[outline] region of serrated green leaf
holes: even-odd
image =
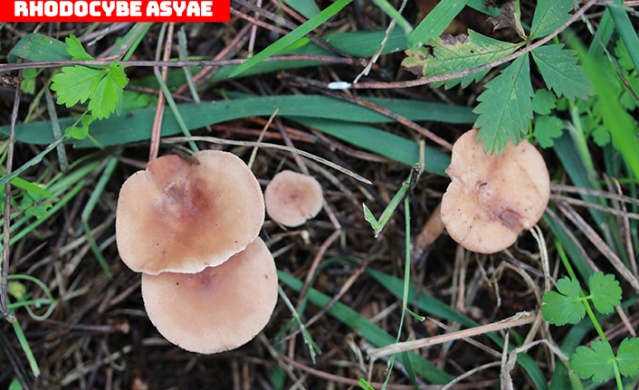
[[[113,62],[108,66],[106,70],[108,75],[112,78],[114,82],[119,88],[123,88],[127,85],[128,81],[126,74],[123,67],[119,66],[118,62]]]
[[[484,150],[496,154],[501,153],[510,140],[516,144],[522,139],[528,128],[528,119],[532,118],[532,101],[533,91],[530,79],[530,65],[528,55],[523,55],[517,59],[486,85],[486,90],[476,99],[481,102],[474,110],[479,116],[474,126],[479,129],[478,140],[482,142]]]
[[[586,312],[585,307],[581,300],[581,288],[579,283],[576,279],[572,279],[567,276],[557,281],[557,288],[558,292],[550,291],[543,296],[541,310],[545,319],[552,324],[560,326],[569,323],[576,323],[583,319]]]
[[[118,83],[111,75],[108,75],[102,79],[93,92],[88,107],[91,112],[93,117],[97,119],[102,119],[107,117],[116,110],[116,106],[119,101],[121,104],[122,87],[120,87]]]
[[[548,148],[554,146],[554,139],[561,137],[563,128],[563,122],[560,118],[553,116],[548,116],[544,115],[535,119],[534,135],[539,144],[543,148]]]
[[[584,346],[579,346],[575,351],[570,360],[571,367],[578,376],[582,379],[588,379],[592,377],[592,381],[596,383],[602,383],[611,379],[613,375],[615,357],[612,349],[610,345],[607,341],[596,341],[591,344],[591,348]]]
[[[533,111],[538,114],[543,115],[548,115],[556,106],[558,100],[555,94],[545,89],[539,89],[535,91],[535,93],[532,102]]]
[[[420,76],[428,77],[454,73],[481,66],[502,58],[514,52],[520,45],[493,39],[473,31],[469,30],[468,35],[462,34],[455,36],[446,35],[436,39],[426,47],[415,49],[410,49],[406,51],[407,56],[401,64],[412,72]],[[463,81],[467,85],[473,81],[478,82],[488,72],[485,71],[462,78],[446,81],[446,88],[450,88]]]
[[[541,38],[551,33],[569,19],[569,13],[572,9],[573,5],[573,0],[539,0],[535,9],[530,35],[531,39],[537,38]]]
[[[66,108],[71,107],[78,103],[85,103],[93,93],[97,86],[103,78],[106,73],[102,70],[93,69],[83,66],[76,65],[71,67],[63,67],[60,72],[52,77],[51,91],[52,90],[58,93],[57,104],[65,104]]]
[[[622,375],[635,378],[639,376],[639,338],[634,337],[629,339],[624,339],[619,346],[617,353],[617,361],[619,369]]]
[[[88,54],[84,48],[81,43],[75,36],[72,34],[64,40],[67,46],[66,51],[71,56],[73,60],[92,60],[96,58]]]
[[[614,49],[615,56],[617,57],[619,67],[626,72],[632,72],[634,69],[634,65],[627,49],[627,48],[622,40],[618,40],[616,45]]]
[[[618,281],[615,278],[613,274],[605,274],[602,272],[595,272],[589,279],[590,298],[598,311],[603,314],[608,314],[614,311],[614,307],[620,305],[622,296],[622,291]]]
[[[538,67],[541,74],[548,87],[554,91],[558,96],[562,95],[573,101],[577,98],[584,100],[594,93],[592,88],[588,82],[583,68],[577,64],[577,58],[572,50],[564,49],[562,44],[548,45],[540,47],[532,52],[533,58]]]

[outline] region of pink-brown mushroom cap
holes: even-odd
[[[258,238],[243,251],[235,255],[219,266],[207,268],[197,274],[163,273],[156,275],[143,274],[141,288],[146,310],[151,321],[162,335],[170,342],[188,351],[206,354],[216,353],[239,347],[254,338],[268,323],[277,301],[278,287],[276,268],[272,255],[262,240]]]
[[[121,186],[116,215],[116,236],[119,253],[126,265],[134,271],[155,274],[166,271],[192,273],[198,272],[209,266],[221,264],[234,254],[243,250],[257,237],[264,220],[264,202],[258,181],[243,161],[233,154],[220,151],[202,151],[192,155],[200,164],[192,163],[174,155],[157,158],[149,163],[146,170],[135,173]]]
[[[284,170],[275,175],[271,181],[267,186],[264,192],[266,211],[270,218],[276,222],[289,227],[295,227],[301,225],[311,218],[315,217],[321,209],[323,204],[323,192],[320,184],[314,177],[295,172],[288,170]]]
[[[481,143],[476,140],[477,130],[473,129],[462,135],[454,144],[451,163],[446,171],[452,180],[442,200],[441,207],[442,220],[448,232],[454,240],[469,250],[482,253],[495,253],[508,247],[515,242],[520,232],[531,228],[541,217],[548,203],[550,192],[550,184],[548,171],[542,156],[530,143],[524,140],[517,145],[510,143],[500,155],[492,155],[485,152]]]

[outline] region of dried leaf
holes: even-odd
[[[513,28],[522,39],[526,40],[526,35],[521,23],[521,17],[520,4],[519,0],[514,1],[509,1],[501,7],[501,11],[499,15],[487,19],[494,27],[493,31],[505,28]]]

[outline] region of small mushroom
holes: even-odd
[[[169,341],[188,351],[206,354],[216,353],[239,347],[254,338],[267,324],[276,304],[278,293],[278,283],[275,263],[273,257],[263,241],[259,237],[243,251],[236,254],[223,264],[205,269],[199,273],[189,274],[167,272],[156,275],[143,274],[141,287],[144,304],[150,320],[164,337]]]
[[[264,202],[258,181],[244,162],[233,154],[220,151],[201,151],[193,155],[197,163],[187,161],[175,155],[164,156],[149,162],[146,170],[135,173],[121,186],[116,215],[116,235],[118,250],[123,261],[134,271],[155,274],[168,271],[190,273],[202,271],[205,267],[219,265],[234,254],[243,250],[257,237],[264,220]]]
[[[284,170],[274,176],[270,183],[267,186],[264,192],[266,211],[270,218],[276,222],[289,227],[295,227],[303,224],[307,220],[316,216],[322,208],[323,202],[323,195],[321,185],[314,177],[295,172],[288,170]]]
[[[550,191],[549,173],[542,156],[531,144],[524,140],[517,145],[510,143],[500,155],[489,154],[484,151],[481,143],[476,140],[477,129],[472,129],[460,137],[453,147],[451,164],[446,171],[452,180],[442,200],[441,207],[441,218],[450,236],[468,250],[483,253],[495,253],[512,245],[521,231],[529,229],[541,218],[549,199]]]

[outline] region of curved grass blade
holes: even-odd
[[[234,70],[229,77],[234,77],[249,69],[258,63],[269,57],[279,53],[318,27],[323,24],[349,4],[353,0],[338,0],[332,4],[315,16],[269,46],[265,49],[248,60]]]

